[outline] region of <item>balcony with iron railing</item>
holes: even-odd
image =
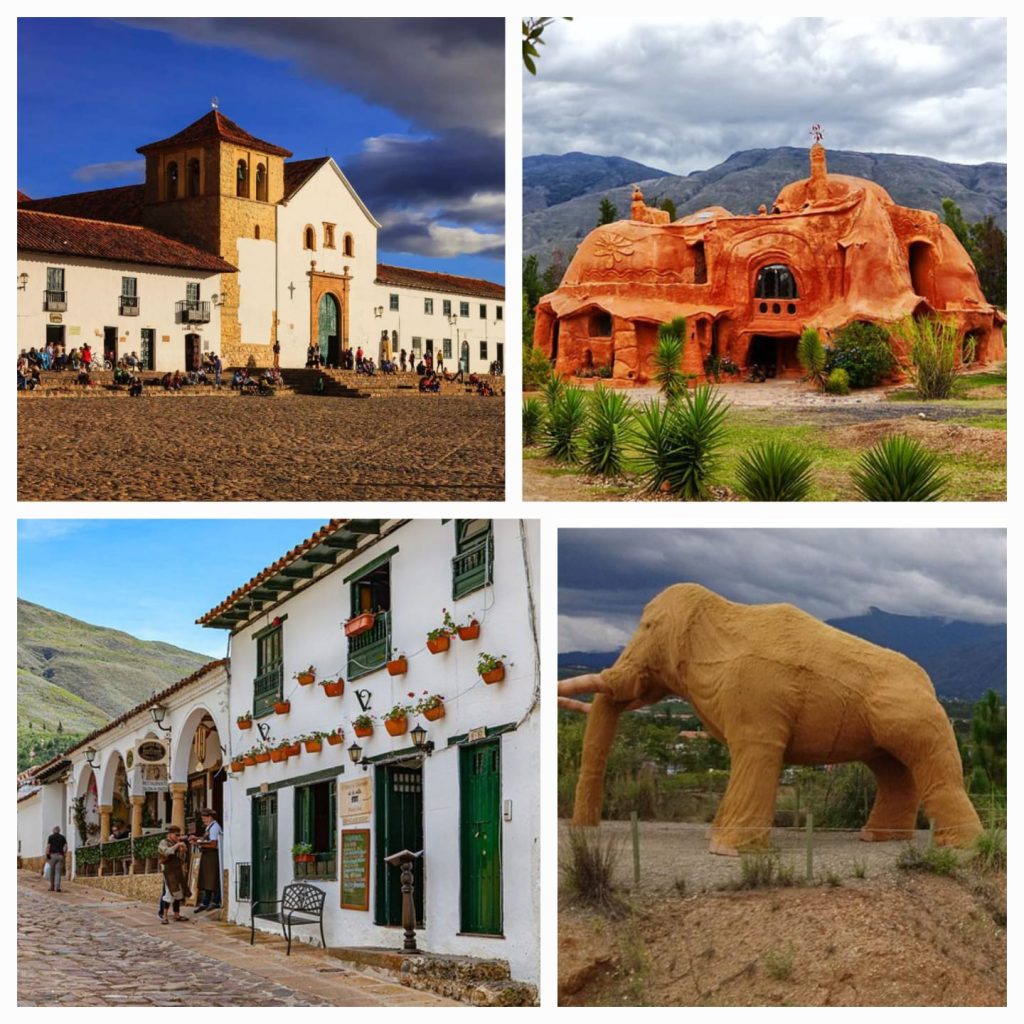
[[[176,323],[182,324],[201,323],[208,323],[210,319],[210,311],[211,305],[209,301],[191,300],[176,301],[175,312]]]
[[[493,582],[493,535],[489,531],[486,536],[452,558],[452,591],[454,601]]]
[[[67,310],[67,291],[44,290],[44,311],[62,312]]]
[[[283,697],[283,665],[280,661],[266,668],[254,678],[253,713],[255,718],[263,717],[271,713],[276,702]]]
[[[121,295],[119,302],[119,311],[121,316],[139,316],[139,300],[137,296],[133,296]]]
[[[376,613],[374,624],[369,630],[348,638],[348,676],[350,680],[382,668],[388,660],[391,644],[391,624],[390,611],[381,611]]]
[[[337,877],[337,856],[335,851],[316,853],[314,861],[294,861],[294,878],[299,879],[328,879]]]

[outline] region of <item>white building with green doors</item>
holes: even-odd
[[[330,947],[402,947],[400,875],[384,858],[403,849],[422,850],[415,877],[419,946],[427,951],[507,960],[516,979],[537,983],[539,970],[539,524],[531,520],[334,520],[239,588],[199,620],[205,627],[229,630],[231,658],[229,769],[229,919],[248,926],[255,900],[279,898],[285,885],[299,879],[325,890],[325,939]],[[384,717],[397,705],[420,705],[428,697],[441,698],[444,712],[409,710],[402,733],[390,735]],[[487,683],[478,671],[483,654],[502,662],[503,679]],[[438,638],[448,649],[432,654],[427,634],[445,630],[446,616],[465,631]],[[372,734],[356,736],[363,715],[372,719]],[[316,928],[299,928],[295,936],[320,941]],[[299,678],[312,666],[316,680]]]

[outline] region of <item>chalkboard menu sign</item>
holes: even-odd
[[[370,836],[370,829],[342,830],[341,843],[341,909],[347,909],[365,911],[369,910]]]

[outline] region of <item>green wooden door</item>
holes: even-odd
[[[318,342],[324,364],[337,365],[340,348],[339,310],[337,300],[331,294],[324,294],[319,302],[318,313]]]
[[[401,898],[400,869],[384,863],[384,858],[404,849],[417,852],[423,849],[422,772],[419,766],[381,765],[376,768],[375,789],[376,815],[376,874],[375,923],[385,925],[401,925]],[[423,927],[423,858],[414,861],[414,897],[417,927]]]
[[[460,748],[460,791],[461,795],[460,846],[461,932],[481,934],[502,934],[501,783],[500,744],[496,741]]]
[[[260,900],[272,901],[278,899],[277,884],[277,796],[275,792],[262,797],[254,797],[252,803],[252,871],[253,875],[252,892],[253,902]],[[261,909],[273,909],[265,907]]]

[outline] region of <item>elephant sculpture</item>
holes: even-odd
[[[911,838],[920,804],[934,823],[937,844],[967,846],[983,828],[964,788],[961,760],[953,731],[926,672],[907,657],[831,627],[789,604],[745,605],[731,602],[697,584],[679,584],[668,588],[647,603],[635,633],[611,668],[560,683],[560,706],[588,712],[573,822],[586,827],[600,824],[606,762],[623,711],[653,703],[670,694],[689,700],[710,735],[728,746],[732,766],[728,784],[711,829],[711,853],[730,855],[768,842],[782,765],[816,765],[863,761],[878,782],[874,806],[859,836],[868,842]],[[573,698],[583,692],[596,695],[589,705]]]

